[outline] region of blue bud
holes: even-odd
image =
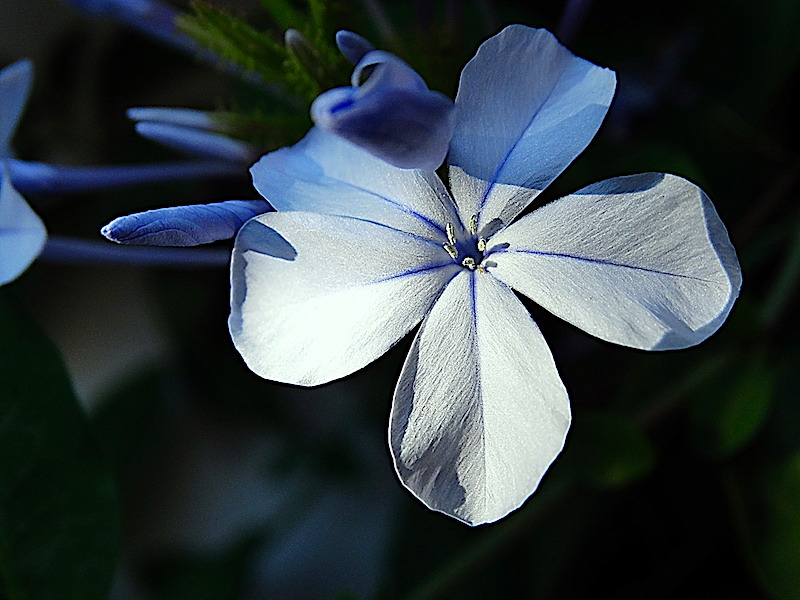
[[[115,242],[127,244],[161,246],[194,246],[234,237],[243,224],[251,218],[272,210],[269,204],[262,200],[235,200],[216,203],[163,208],[134,214],[117,218],[102,228],[101,233],[108,239]]]
[[[354,70],[350,87],[335,88],[320,95],[312,104],[311,115],[317,126],[333,133],[363,148],[376,156],[397,167],[411,169],[435,170],[444,160],[453,131],[453,102],[443,94],[429,90],[420,75],[404,62],[392,54],[375,50],[364,55]],[[361,77],[369,71],[367,79],[361,84]]]
[[[345,58],[355,65],[359,63],[366,54],[375,49],[373,45],[367,40],[361,36],[352,32],[345,30],[341,30],[336,33],[336,43],[339,50]]]

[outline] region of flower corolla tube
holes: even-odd
[[[541,332],[513,291],[517,290],[552,313],[603,340],[650,351],[683,348],[699,343],[718,329],[727,316],[742,284],[738,261],[723,224],[703,190],[679,176],[655,173],[613,178],[589,186],[512,221],[584,149],[599,128],[615,92],[615,73],[572,55],[548,32],[514,24],[484,43],[463,70],[455,105],[455,128],[447,157],[449,188],[431,171],[399,169],[316,127],[297,145],[265,155],[252,169],[255,186],[277,211],[252,218],[238,233],[232,259],[230,333],[248,367],[263,378],[311,387],[349,375],[377,358],[421,322],[396,386],[390,418],[389,444],[397,474],[405,486],[427,506],[472,525],[496,521],[521,505],[533,492],[563,446],[571,418],[567,394]]]

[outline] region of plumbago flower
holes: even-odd
[[[600,126],[615,90],[615,74],[572,55],[548,32],[514,24],[484,43],[463,71],[455,104],[455,128],[448,155],[449,190],[432,171],[400,170],[317,128],[298,144],[267,155],[251,169],[257,190],[278,210],[250,220],[238,233],[233,255],[230,330],[235,345],[252,371],[271,380],[310,386],[347,376],[380,356],[421,321],[394,394],[389,439],[395,468],[404,485],[429,507],[473,525],[496,521],[525,502],[562,448],[571,418],[567,395],[543,336],[511,288],[585,331],[604,340],[639,349],[662,350],[693,346],[712,334],[726,318],[739,291],[741,278],[736,255],[715,209],[701,189],[678,176],[656,173],[614,178],[587,187],[511,222],[586,146]]]

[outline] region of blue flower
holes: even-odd
[[[701,342],[721,326],[738,295],[742,274],[726,231],[708,197],[697,186],[675,175],[656,173],[614,178],[592,185],[515,219],[584,149],[602,124],[615,90],[615,73],[572,55],[548,32],[514,24],[484,43],[462,72],[455,108],[455,127],[448,154],[448,188],[433,171],[401,170],[316,127],[296,146],[267,154],[251,169],[256,187],[277,210],[251,220],[239,231],[233,252],[230,329],[233,342],[249,367],[264,378],[300,385],[318,385],[349,375],[379,357],[421,322],[396,388],[390,419],[390,447],[396,471],[405,486],[426,505],[472,525],[495,521],[521,505],[534,491],[563,446],[571,418],[568,396],[543,336],[512,288],[579,328],[606,341],[646,350],[684,348]]]
[[[0,286],[17,278],[39,255],[43,249],[47,236],[44,224],[15,188],[11,182],[7,167],[3,165],[0,181]],[[0,83],[0,94],[3,87]]]
[[[0,166],[1,170],[0,175],[0,286],[17,278],[36,258],[42,251],[47,236],[44,224],[13,185],[6,159],[13,157],[11,141],[28,98],[32,82],[32,64],[24,59],[0,70]]]
[[[443,94],[429,89],[420,75],[399,58],[387,52],[371,49],[368,41],[349,32],[338,32],[337,43],[345,56],[357,61],[351,80],[351,86],[336,88],[323,93],[312,104],[311,115],[317,127],[332,132],[391,164],[400,168],[434,170],[443,162],[454,127],[452,101]]]

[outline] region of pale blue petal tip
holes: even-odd
[[[33,81],[33,63],[27,59],[22,59],[0,70],[0,158],[8,157],[12,155],[10,143],[28,99]]]
[[[367,40],[361,36],[350,31],[345,30],[341,30],[336,33],[336,43],[339,50],[345,58],[355,65],[359,63],[364,56],[369,52],[375,49],[373,45]]]
[[[39,255],[43,249],[47,236],[45,227],[38,215],[33,211],[22,196],[12,185],[7,167],[2,164],[2,176],[0,180],[0,286],[10,282],[24,272]]]

